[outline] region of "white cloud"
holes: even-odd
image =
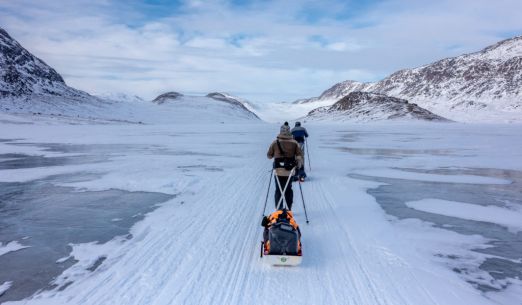
[[[336,82],[348,79],[364,81],[375,80],[398,69],[420,65],[461,52],[477,50],[502,38],[503,33],[522,31],[522,23],[518,12],[522,10],[522,2],[513,0],[491,2],[483,0],[437,1],[390,0],[369,7],[356,16],[344,19],[337,14],[347,2],[331,0],[319,7],[315,1],[259,1],[239,8],[222,1],[186,1],[182,7],[162,12],[160,16],[153,18],[146,12],[121,3],[107,0],[89,1],[40,1],[20,0],[11,2],[0,1],[0,19],[3,27],[27,48],[62,73],[69,84],[92,93],[111,91],[122,91],[150,98],[165,91],[204,92],[218,90],[227,91],[257,100],[289,100],[317,95]],[[313,5],[324,11],[316,21],[308,21],[300,14],[307,5]],[[310,37],[322,37],[323,43],[311,40]]]

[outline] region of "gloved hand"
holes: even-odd
[[[267,216],[264,216],[261,223],[262,226],[265,227],[269,224],[269,220]]]

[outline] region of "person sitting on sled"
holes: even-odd
[[[301,249],[301,233],[298,225],[294,219],[292,212],[285,209],[281,209],[274,212],[268,216],[263,217],[261,225],[265,228],[263,233],[264,245],[264,254],[266,255],[270,254],[271,250],[270,237],[270,231],[274,226],[274,228],[281,224],[286,224],[292,227],[292,231],[298,233],[293,235],[291,234],[284,237],[280,236],[279,239],[286,238],[290,240],[285,240],[286,244],[284,245],[284,249],[282,249],[281,245],[274,245],[273,248],[277,248],[276,253],[282,250],[290,252],[289,254],[298,255],[300,256],[302,252]],[[298,250],[294,253],[292,252],[296,251],[291,249],[293,243],[295,246],[295,242],[297,242],[296,249]]]
[[[279,210],[283,208],[281,197],[281,193],[286,185],[286,190],[284,194],[285,200],[289,210],[292,210],[293,198],[293,194],[291,181],[287,181],[295,170],[302,167],[303,155],[298,143],[293,138],[290,132],[290,127],[286,121],[285,124],[281,126],[279,135],[278,135],[276,140],[272,142],[267,153],[267,157],[270,159],[274,158],[274,162],[276,185],[281,185],[281,190],[277,186],[275,193],[275,208]]]
[[[305,169],[304,167],[305,143],[306,137],[307,139],[309,135],[306,129],[307,128],[302,127],[300,122],[296,122],[295,127],[291,129],[291,133],[293,137],[298,143],[303,154],[303,161],[302,165],[304,165],[298,169],[297,178],[298,179],[303,182],[306,177]]]

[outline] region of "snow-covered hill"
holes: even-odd
[[[522,121],[522,36],[502,41],[479,52],[441,60],[418,68],[401,70],[376,83],[363,83],[352,81],[347,81],[339,83],[327,90],[319,97],[297,101],[297,103],[327,104],[331,105],[351,92],[358,91],[375,92],[408,100],[439,115],[458,121]]]
[[[137,95],[128,94],[123,92],[106,92],[106,93],[95,95],[98,97],[102,99],[114,101],[124,102],[143,103],[147,102],[146,100],[141,97]]]
[[[151,103],[145,103],[141,98],[121,93],[115,94],[108,93],[97,97],[71,87],[67,86],[62,77],[52,68],[25,49],[4,30],[0,28],[0,111],[25,116],[30,115],[36,118],[59,118],[63,120],[110,122],[145,123],[188,123],[192,122],[201,123],[238,123],[252,120],[259,121],[258,117],[246,107],[248,102],[225,94],[215,93],[205,97],[185,96],[176,92],[170,92],[160,95]]]
[[[187,123],[213,123],[230,122],[255,121],[259,121],[257,115],[249,110],[241,103],[234,99],[230,98],[225,99],[217,98],[223,96],[216,93],[205,96],[186,96],[176,92],[169,92],[156,97],[151,104],[154,108],[150,110],[163,114],[150,114],[161,117],[162,121],[168,122]]]
[[[412,119],[416,120],[439,121],[447,121],[446,119],[434,114],[429,111],[407,101],[407,100],[392,97],[382,94],[357,91],[350,93],[331,106],[321,107],[311,111],[306,117],[307,120],[323,120],[346,121],[365,121],[388,120],[407,120]]]
[[[206,95],[208,97],[216,100],[221,101],[227,102],[249,111],[256,115],[256,117],[258,116],[254,113],[259,109],[259,107],[245,99],[240,98],[236,96],[231,95],[227,93],[221,92],[214,92]]]

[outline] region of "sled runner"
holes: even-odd
[[[287,255],[265,255],[263,259],[268,264],[274,266],[297,266],[301,264],[302,260],[302,256],[292,255],[293,256]]]

